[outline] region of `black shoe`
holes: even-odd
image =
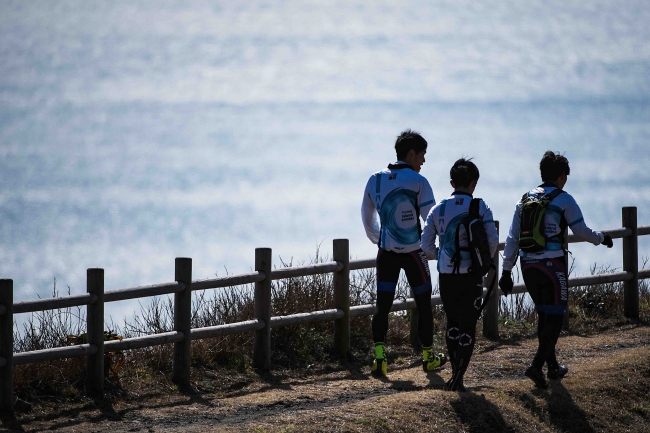
[[[525,376],[531,379],[535,384],[539,388],[546,389],[548,386],[547,382],[541,369],[538,369],[531,364],[525,371]]]
[[[466,390],[465,386],[464,388],[463,378],[462,376],[458,377],[452,376],[452,378],[447,381],[445,385],[445,389],[449,391],[452,391],[465,392]]]
[[[568,368],[567,367],[563,365],[559,365],[558,367],[553,369],[549,368],[548,371],[547,375],[548,379],[560,379],[564,377],[568,372]]]

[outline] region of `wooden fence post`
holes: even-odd
[[[639,301],[638,278],[638,244],[637,221],[637,207],[623,207],[622,212],[622,226],[632,230],[632,235],[628,237],[623,237],[623,269],[624,271],[633,273],[633,279],[624,282],[624,315],[628,318],[639,320]]]
[[[253,357],[253,367],[266,372],[270,370],[271,338],[271,332],[270,323],[272,307],[271,306],[272,281],[271,277],[272,265],[272,252],[271,248],[256,248],[255,253],[255,270],[265,273],[266,279],[255,283],[254,314],[255,318],[264,322],[265,326],[262,329],[255,331]]]
[[[334,321],[334,342],[340,356],[344,357],[348,357],[350,350],[350,318],[349,314],[350,308],[350,294],[349,290],[350,280],[349,253],[349,239],[333,239],[333,257],[334,261],[340,262],[344,265],[342,270],[333,274],[334,295],[334,308],[343,310],[344,316]]]
[[[97,352],[86,357],[86,387],[88,395],[102,395],[104,387],[104,277],[104,269],[98,268],[89,268],[87,271],[87,293],[96,295],[96,302],[87,305],[87,328],[86,343],[97,347]]]
[[[498,281],[495,281],[495,286],[490,296],[490,298],[485,300],[486,304],[483,319],[483,334],[486,338],[495,339],[499,337],[498,321],[499,307],[501,298],[498,291]],[[493,278],[498,278],[499,264],[499,254],[498,248],[492,259],[495,269],[490,271],[483,279],[483,285],[489,287],[488,285],[492,282]],[[497,236],[499,232],[499,221],[495,221]]]
[[[4,305],[6,309],[5,313],[0,316],[0,357],[5,359],[5,365],[0,367],[0,413],[11,415],[14,413],[13,402],[13,301],[13,280],[9,279],[0,279],[0,305]]]
[[[173,381],[181,388],[188,387],[190,383],[191,349],[191,320],[192,314],[191,291],[192,269],[192,258],[175,258],[175,281],[185,284],[184,291],[174,293],[174,331],[182,332],[184,337],[181,341],[174,343],[173,368]]]

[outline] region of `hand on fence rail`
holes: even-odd
[[[613,246],[613,242],[612,238],[609,234],[605,234],[604,236],[604,240],[602,241],[602,245],[604,245],[608,247],[608,248],[612,248]]]

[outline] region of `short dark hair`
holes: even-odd
[[[470,159],[460,158],[454,164],[450,170],[450,177],[456,187],[467,188],[475,179],[477,182],[480,176],[477,166]]]
[[[407,129],[398,136],[395,144],[395,148],[398,160],[403,160],[408,154],[409,150],[413,149],[417,153],[421,153],[427,149],[427,142],[418,132]]]
[[[540,170],[542,181],[547,182],[551,182],[555,181],[564,173],[569,176],[570,170],[569,163],[566,157],[552,151],[546,151],[540,163]]]

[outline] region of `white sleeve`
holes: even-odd
[[[435,245],[437,234],[437,230],[434,222],[437,217],[434,216],[437,208],[433,208],[428,215],[422,233],[421,248],[426,254],[429,260],[438,260],[438,250]]]
[[[367,190],[364,193],[361,209],[361,213],[362,219],[367,236],[373,244],[379,244],[380,234],[380,228],[377,211],[375,205],[370,196]]]
[[[565,220],[573,233],[583,239],[595,245],[600,245],[604,239],[604,235],[602,233],[594,231],[586,225],[583,216],[579,207],[575,200],[568,192],[565,196],[566,196],[567,205],[564,211]]]
[[[515,264],[519,250],[518,242],[520,233],[520,220],[519,216],[520,208],[520,203],[517,204],[505,243],[503,265],[503,271],[511,271]]]
[[[490,254],[493,258],[498,249],[499,238],[494,219],[492,212],[488,205],[482,200],[481,201],[485,209],[481,217],[488,239]]]
[[[426,178],[423,178],[423,182],[417,197],[420,214],[421,218],[426,221],[430,211],[436,203],[434,195],[431,187]]]

